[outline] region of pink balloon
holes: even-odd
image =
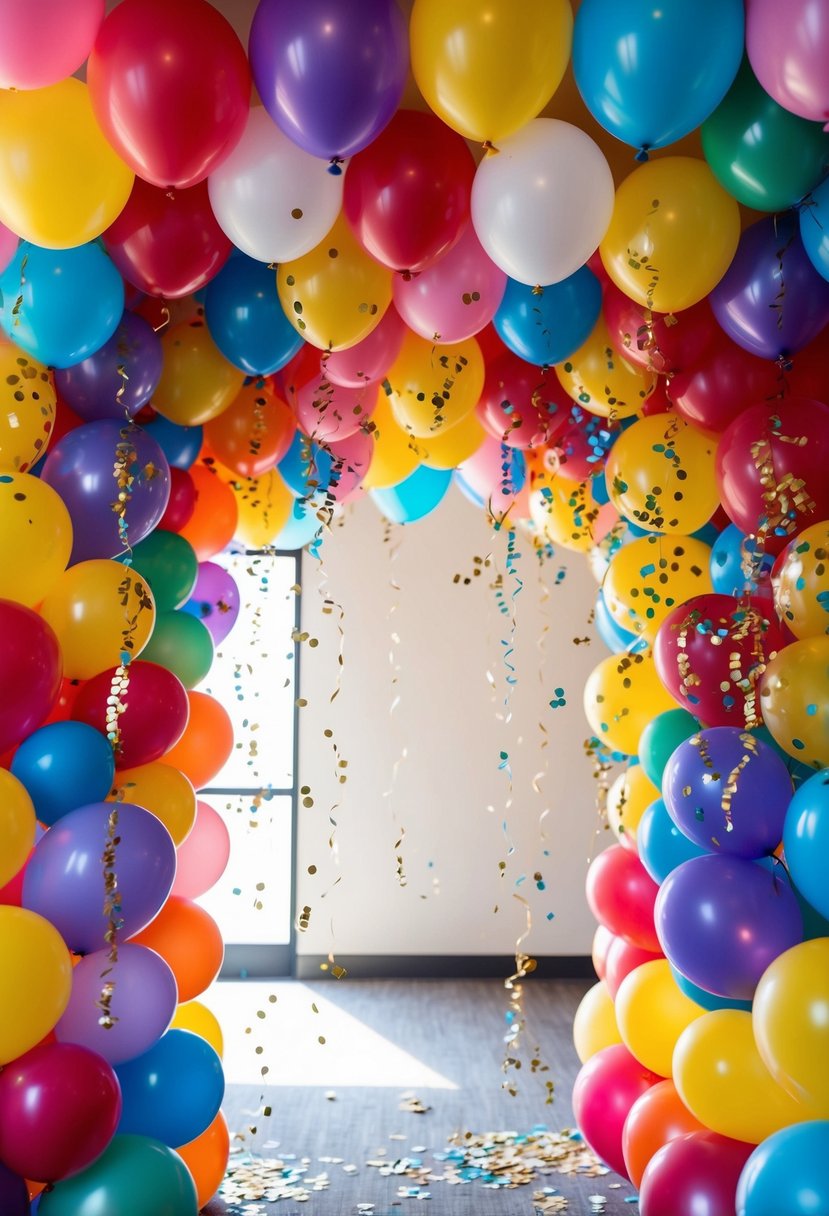
[[[0,5],[0,88],[35,89],[54,84],[70,76],[79,68],[90,52],[105,12],[104,0],[26,0],[1,0]]]
[[[378,326],[362,341],[345,350],[324,354],[321,361],[323,373],[330,382],[348,388],[359,388],[367,384],[382,381],[399,353],[406,330],[397,310],[392,307],[387,310]]]
[[[193,828],[177,851],[177,871],[171,894],[190,899],[197,899],[217,883],[226,869],[230,853],[230,837],[228,829],[221,815],[207,802],[199,800],[197,804],[197,814]]]
[[[782,5],[779,0],[749,0],[746,17],[746,49],[752,69],[763,89],[784,108],[804,118],[829,124],[829,8],[824,0],[788,0]]]
[[[623,1177],[628,1178],[622,1147],[622,1135],[625,1121],[632,1106],[650,1087],[664,1079],[639,1064],[625,1046],[618,1044],[600,1050],[584,1064],[575,1081],[572,1099],[573,1109],[578,1126],[585,1140],[604,1162]]]
[[[458,473],[466,484],[487,506],[495,518],[500,517],[511,509],[523,484],[523,477],[518,485],[515,476],[515,455],[512,449],[487,434],[476,452],[458,467]]]
[[[643,949],[630,943],[621,937],[614,937],[607,951],[605,963],[605,973],[604,978],[611,996],[614,1000],[621,984],[625,977],[640,965],[664,957],[661,953]]]
[[[357,496],[361,488],[362,480],[369,467],[373,450],[373,438],[364,431],[358,430],[347,439],[329,443],[326,447],[333,459],[332,472],[326,492],[326,496],[336,503],[343,504]]]
[[[347,388],[331,382],[323,373],[300,387],[296,393],[289,396],[289,402],[294,410],[299,426],[305,434],[318,443],[335,442],[346,440],[357,432],[371,415],[377,403],[378,388],[375,383],[365,384],[358,388]]]
[[[473,336],[491,321],[501,302],[506,287],[507,275],[488,258],[470,222],[455,246],[435,264],[418,274],[395,276],[393,291],[394,303],[403,319],[413,331],[428,340],[450,343],[461,341]]]
[[[539,368],[526,362],[510,351],[504,350],[502,354],[487,360],[484,388],[476,408],[477,414],[488,434],[511,447],[522,449],[538,448],[550,443],[567,424],[571,414],[572,402],[561,386],[552,368]]]
[[[654,906],[659,887],[647,872],[638,857],[618,844],[614,844],[596,856],[589,867],[586,882],[587,901],[594,916],[612,932],[644,950],[660,953],[660,945],[654,925]]]
[[[4,271],[14,257],[17,250],[19,237],[4,225],[0,222],[0,274]]]

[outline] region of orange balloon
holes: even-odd
[[[177,983],[180,1000],[185,1002],[194,999],[207,989],[217,976],[222,964],[224,951],[221,933],[217,924],[207,912],[194,902],[179,896],[170,896],[154,920],[129,941],[148,947],[163,957],[173,972]]]
[[[207,464],[199,463],[192,466],[189,471],[196,490],[196,500],[193,513],[185,527],[179,533],[190,543],[200,561],[208,560],[225,548],[234,537],[238,521],[238,509],[235,497],[231,489]]]
[[[634,1187],[639,1187],[643,1173],[649,1161],[659,1149],[670,1141],[688,1133],[708,1130],[690,1112],[682,1102],[672,1080],[666,1079],[653,1086],[633,1104],[623,1127],[622,1146],[625,1164]]]
[[[225,764],[233,748],[233,727],[227,712],[217,700],[208,694],[189,689],[187,693],[190,709],[188,724],[184,733],[174,747],[163,756],[164,763],[179,770],[188,778],[196,790],[202,789],[212,780]]]
[[[230,1150],[230,1140],[228,1126],[220,1110],[214,1120],[202,1134],[192,1141],[176,1149],[191,1174],[196,1187],[199,1212],[215,1194],[225,1174]]]
[[[296,430],[296,418],[287,404],[275,393],[273,380],[257,377],[245,385],[227,409],[206,424],[205,436],[212,450],[220,461],[235,473],[244,477],[258,477],[274,468],[286,453]]]

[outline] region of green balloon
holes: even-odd
[[[179,1155],[159,1141],[135,1135],[123,1135],[115,1137],[102,1155],[87,1169],[55,1185],[53,1189],[43,1192],[39,1201],[39,1216],[175,1216],[197,1216],[197,1194],[191,1175]]]
[[[205,678],[213,661],[214,647],[212,636],[202,621],[189,613],[178,611],[170,611],[157,614],[153,632],[147,645],[141,653],[140,657],[164,667],[176,675],[186,688],[193,688]]]
[[[829,137],[820,123],[806,120],[781,107],[762,88],[745,59],[733,84],[722,102],[701,126],[702,147],[705,157],[718,180],[738,202],[761,211],[783,211],[793,206],[821,182],[829,165]]]
[[[681,743],[700,730],[700,723],[684,709],[677,708],[663,712],[651,720],[642,733],[639,746],[639,759],[646,776],[661,790],[663,772],[672,753]]]
[[[176,533],[163,530],[155,530],[133,547],[131,557],[132,566],[147,582],[155,600],[157,612],[168,612],[178,608],[187,601],[193,591],[198,573],[198,560],[194,550],[185,538]]]

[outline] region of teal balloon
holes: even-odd
[[[118,1132],[151,1137],[171,1147],[187,1144],[207,1129],[219,1111],[224,1093],[224,1079],[220,1059],[213,1047],[199,1035],[183,1029],[174,1028],[165,1032],[150,1049],[141,1055],[116,1066],[115,1071],[121,1087],[123,1103]],[[148,1205],[147,1216],[153,1211]]]
[[[785,816],[783,835],[784,854],[793,884],[811,907],[824,917],[829,917],[829,885],[826,880],[829,869],[829,770],[825,769],[814,774],[799,787],[792,798]]]
[[[197,1216],[198,1205],[195,1184],[182,1159],[167,1145],[154,1139],[135,1135],[117,1135],[99,1158],[85,1170],[57,1184],[39,1196],[38,1216],[170,1216]]]
[[[323,526],[317,516],[318,507],[314,506],[306,499],[294,499],[289,517],[282,529],[272,542],[274,549],[294,552],[312,544],[321,533]]]
[[[725,97],[739,69],[744,45],[744,0],[614,0],[583,0],[574,20],[573,62],[576,84],[590,112],[603,127],[624,142],[643,150],[661,148],[678,140],[700,126]]]
[[[794,1124],[774,1133],[760,1144],[749,1157],[739,1179],[736,1195],[736,1216],[821,1216],[829,1211],[829,1120],[815,1120]]]
[[[724,998],[708,992],[690,981],[671,965],[671,971],[675,981],[682,992],[702,1008],[708,1011],[727,1009],[735,1009],[745,1011],[750,1011],[752,1007],[752,1001]]]
[[[210,632],[200,619],[185,611],[170,611],[157,614],[153,631],[149,642],[141,653],[141,658],[164,667],[175,675],[187,689],[192,689],[204,679],[210,670],[214,655],[214,644]]]
[[[393,523],[406,524],[420,520],[436,509],[446,495],[452,479],[452,470],[439,470],[421,466],[395,487],[371,490],[370,495],[380,512]]]
[[[699,731],[700,725],[696,718],[683,709],[677,708],[660,713],[649,722],[642,733],[639,746],[639,759],[646,774],[653,784],[661,788],[664,769],[673,751],[683,742]]]
[[[687,838],[674,824],[661,797],[647,807],[637,826],[636,841],[638,854],[643,866],[654,881],[661,884],[669,874],[685,861],[705,855],[706,851]]]
[[[801,238],[808,257],[815,268],[823,278],[829,280],[829,177],[815,189],[801,208],[799,220]]]
[[[283,368],[304,345],[304,340],[284,314],[276,289],[276,275],[271,267],[237,252],[208,284],[205,293],[205,319],[213,341],[226,358],[250,376],[269,375]]]
[[[100,349],[115,332],[124,310],[124,287],[122,278],[102,246],[95,242],[69,249],[49,250],[22,241],[15,256],[0,278],[0,325],[13,342],[42,363],[57,368],[67,368],[85,359]]]
[[[560,282],[537,289],[508,278],[505,293],[493,319],[493,325],[506,346],[521,359],[538,366],[551,366],[568,358],[585,342],[592,332],[601,311],[602,289],[598,279],[586,265]]]
[[[177,533],[157,528],[132,548],[131,565],[147,582],[153,595],[158,613],[170,612],[182,606],[189,598],[195,585],[198,574],[198,559],[190,543]]]

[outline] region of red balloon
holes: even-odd
[[[781,396],[785,392],[786,382],[782,368],[776,363],[751,354],[735,343],[717,327],[717,331],[699,361],[692,367],[681,370],[671,381],[670,394],[678,414],[687,420],[709,430],[722,431],[747,408],[756,402]]]
[[[829,404],[829,325],[807,346],[792,356],[791,366],[785,373],[785,380],[789,393],[793,396],[805,397]]]
[[[652,312],[633,301],[612,284],[607,284],[603,294],[603,312],[613,346],[631,362],[662,374],[676,372],[693,367],[704,353],[719,328],[706,299],[688,309],[669,315]]]
[[[205,179],[233,149],[243,132],[249,109],[251,82],[246,54],[230,23],[206,0],[125,0],[106,16],[88,61],[87,76],[90,97],[96,118],[108,141],[140,178],[162,188],[187,188]]]
[[[626,976],[635,969],[647,962],[663,957],[662,953],[644,949],[632,944],[621,937],[615,937],[607,952],[605,979],[611,997],[615,1000],[619,987]]]
[[[62,679],[57,697],[49,713],[41,725],[46,725],[56,722],[62,722],[69,719],[81,682],[77,680]]]
[[[188,523],[194,513],[197,496],[195,485],[188,471],[175,467],[170,467],[170,496],[166,510],[157,526],[159,530],[178,532]]]
[[[737,1186],[744,1166],[756,1146],[727,1138],[710,1131],[696,1131],[671,1140],[656,1152],[649,1162],[642,1177],[639,1200],[639,1211],[644,1216],[734,1216]]]
[[[189,188],[165,191],[136,178],[129,198],[123,210],[103,235],[105,247],[124,278],[148,294],[170,299],[183,297],[198,290],[217,274],[230,255],[233,246],[217,223],[210,206],[206,181]]]
[[[129,686],[120,698],[126,709],[116,718],[121,739],[116,749],[116,760],[119,768],[128,768],[159,760],[181,737],[189,719],[189,702],[184,687],[174,674],[160,665],[138,659],[128,666]],[[84,684],[78,694],[72,712],[72,719],[86,723],[107,734],[107,702],[110,697],[115,668],[100,673]]]
[[[732,520],[743,532],[763,535],[765,551],[775,554],[780,552],[792,537],[813,523],[829,518],[829,481],[826,464],[829,447],[829,406],[806,398],[788,398],[777,402],[754,405],[733,421],[723,433],[717,452],[717,476],[722,504]]]
[[[373,258],[392,269],[415,272],[433,264],[455,244],[469,220],[471,188],[476,166],[465,140],[431,113],[401,109],[372,143],[352,158],[345,179],[343,212],[359,241]]]
[[[672,396],[671,382],[669,377],[659,377],[651,393],[643,403],[640,412],[642,416],[649,416],[674,411],[674,404]]]
[[[97,1053],[77,1044],[53,1042],[36,1047],[7,1065],[0,1074],[0,1155],[7,1166],[24,1177],[35,1181],[52,1182],[84,1169],[102,1153],[114,1136],[121,1113],[121,1089],[112,1067]]]
[[[625,1121],[633,1105],[649,1088],[663,1079],[640,1064],[623,1044],[617,1044],[600,1050],[583,1065],[577,1076],[573,1089],[572,1104],[577,1124],[584,1138],[597,1155],[611,1168],[623,1177],[628,1177],[622,1149],[622,1137]]]
[[[546,446],[566,427],[570,418],[572,402],[560,384],[552,368],[543,369],[528,363],[505,348],[503,352],[487,364],[484,387],[476,409],[481,422],[492,437],[511,447],[524,450]]]
[[[654,925],[654,904],[659,888],[647,872],[638,857],[618,844],[614,844],[598,855],[592,862],[588,870],[586,882],[587,901],[594,916],[612,932],[644,950],[661,953]]]
[[[0,600],[0,753],[17,744],[43,723],[55,703],[60,689],[62,672],[62,657],[57,637],[49,624],[31,609],[12,601]]]

